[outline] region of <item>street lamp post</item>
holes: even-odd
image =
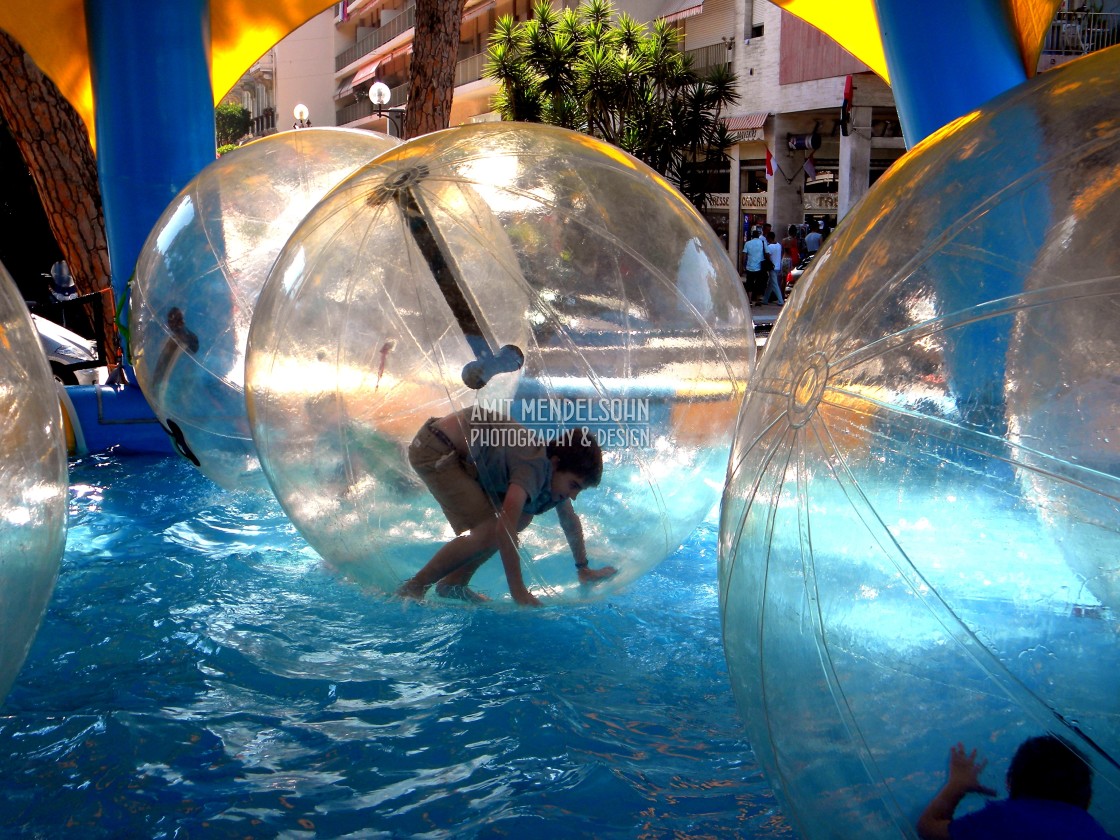
[[[293,116],[295,120],[293,125],[293,129],[307,128],[312,126],[309,116],[309,109],[302,103],[296,105],[293,111]]]
[[[387,121],[387,127],[394,129],[387,132],[391,136],[403,139],[403,123],[404,109],[399,107],[385,109],[391,98],[390,88],[382,82],[376,81],[370,87],[368,95],[371,102],[376,109],[377,117],[385,117]]]

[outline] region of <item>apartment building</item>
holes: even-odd
[[[889,88],[829,38],[765,0],[616,0],[616,5],[640,20],[667,19],[681,30],[681,49],[692,57],[696,70],[729,63],[739,78],[740,103],[724,117],[742,141],[731,150],[729,167],[713,183],[708,219],[735,256],[740,252],[745,226],[768,221],[777,226],[823,219],[830,227],[905,150]],[[232,94],[253,111],[255,133],[286,129],[296,123],[295,105],[306,106],[311,124],[366,128],[397,136],[407,103],[415,8],[412,0],[353,0],[337,3],[296,31],[253,67]],[[489,105],[496,88],[483,74],[488,37],[502,14],[524,21],[531,13],[533,0],[467,0],[460,39],[451,125],[498,118]],[[851,130],[843,132],[839,120],[847,77],[852,76]],[[367,94],[374,81],[389,87],[389,100],[376,107]],[[768,150],[773,174],[766,176]],[[561,0],[567,6],[577,5],[578,0]]]
[[[739,78],[740,103],[724,117],[742,141],[731,150],[729,167],[713,182],[707,218],[737,257],[747,225],[768,221],[776,226],[822,220],[830,227],[905,150],[889,87],[827,37],[766,0],[616,0],[616,5],[640,20],[664,19],[679,27],[682,48],[701,72],[717,64],[730,64]],[[366,128],[398,136],[407,102],[415,8],[412,0],[351,0],[334,4],[283,41],[251,69],[233,94],[254,113],[254,135],[295,125],[294,106],[305,105],[311,124]],[[524,21],[531,13],[533,0],[467,0],[460,39],[451,125],[497,119],[489,104],[496,87],[483,76],[488,37],[502,14]],[[846,78],[851,76],[853,94],[850,131],[844,134],[839,123]],[[389,87],[389,100],[376,107],[367,96],[374,81]],[[567,6],[577,5],[578,0],[560,0]],[[772,176],[766,176],[769,150]]]
[[[822,33],[767,0],[616,0],[616,6],[638,19],[671,21],[681,32],[681,46],[699,72],[719,64],[729,64],[738,77],[739,103],[724,118],[741,141],[730,150],[730,164],[710,185],[712,192],[706,215],[733,255],[739,255],[745,229],[767,221],[779,229],[793,223],[824,223],[830,230],[905,150],[891,91],[880,78]],[[252,67],[230,95],[251,109],[254,136],[296,125],[295,106],[305,106],[311,124],[366,128],[397,136],[408,100],[409,68],[415,20],[414,0],[351,0],[335,3],[284,40]],[[467,0],[460,38],[451,125],[497,119],[489,104],[496,87],[482,76],[488,39],[500,15],[526,20],[534,0]],[[1090,12],[1062,7],[1054,19],[1038,67],[1043,70],[1120,40],[1120,16],[1112,9]],[[376,107],[367,96],[374,81],[389,87],[389,100]],[[847,90],[850,94],[848,118],[842,126],[841,109]],[[578,0],[554,0],[566,6],[578,5]]]

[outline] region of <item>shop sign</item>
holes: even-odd
[[[805,193],[804,209],[809,212],[816,213],[834,213],[838,212],[838,193]]]
[[[740,211],[764,212],[768,205],[766,192],[740,195]],[[726,193],[713,193],[708,195],[708,200],[706,204],[706,209],[713,210],[728,211],[730,204],[730,195]]]
[[[757,211],[766,212],[768,205],[768,197],[766,192],[759,193],[745,193],[740,195],[740,209],[746,211],[759,212]]]

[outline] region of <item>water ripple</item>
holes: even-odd
[[[716,604],[714,525],[707,523],[679,553],[623,594],[603,603],[543,611],[443,609],[373,597],[321,565],[270,499],[223,494],[179,461],[134,462],[97,457],[72,466],[71,531],[56,594],[28,660],[0,715],[0,835],[7,837],[497,837],[792,837],[741,735],[724,665]]]

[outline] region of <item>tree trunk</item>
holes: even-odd
[[[79,293],[100,293],[100,312],[91,315],[100,318],[105,328],[107,358],[115,364],[120,354],[105,228],[96,163],[85,126],[77,112],[14,39],[0,30],[0,112],[7,123],[33,178],[53,234],[68,265]]]
[[[417,0],[408,100],[405,118],[405,137],[410,138],[449,127],[462,17],[466,0]]]

